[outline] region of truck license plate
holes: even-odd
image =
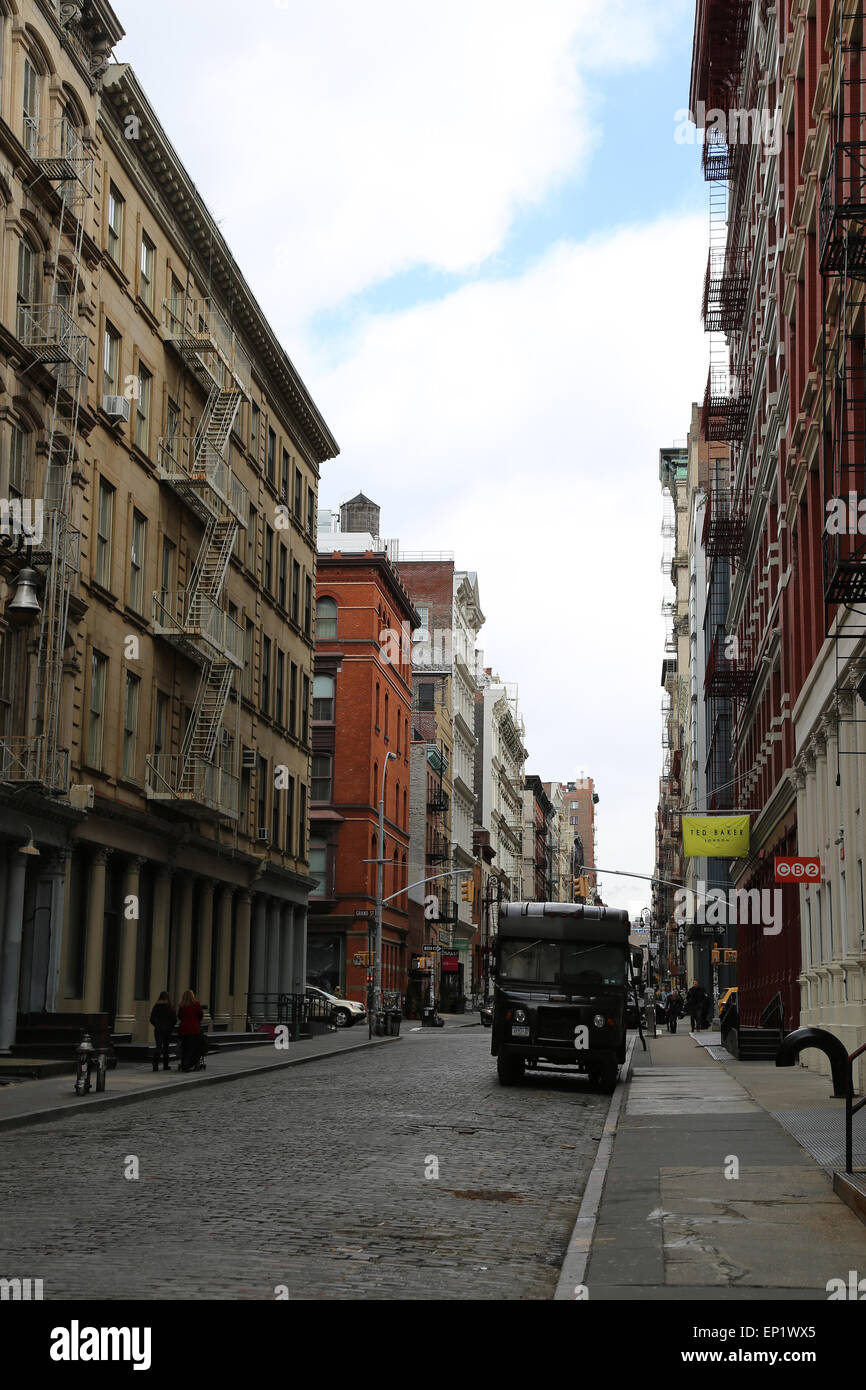
[[[530,1028],[527,1026],[512,1026],[512,1036],[523,1037],[528,1037],[530,1033]]]

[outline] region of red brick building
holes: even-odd
[[[385,629],[399,634],[417,627],[419,619],[386,553],[344,554],[338,551],[317,556],[316,652],[312,718],[312,765],[310,818],[310,871],[319,884],[310,894],[307,980],[331,989],[339,986],[351,1000],[366,1001],[368,922],[353,915],[359,910],[374,915],[376,900],[376,863],[378,832],[378,807],[386,758],[390,752],[385,779],[383,896],[385,900],[408,884],[411,686],[412,673],[410,644],[381,638]],[[382,990],[405,992],[408,966],[408,901],[405,893],[383,907]]]

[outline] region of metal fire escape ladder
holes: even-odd
[[[19,339],[29,351],[32,363],[42,363],[55,378],[48,451],[42,503],[44,550],[33,557],[47,564],[31,709],[31,736],[25,737],[20,755],[15,761],[14,779],[36,783],[51,795],[66,796],[69,783],[69,750],[61,748],[62,681],[70,595],[80,567],[80,533],[71,523],[71,478],[77,452],[80,406],[87,379],[88,341],[77,320],[85,214],[92,193],[94,162],[68,118],[41,120],[27,118],[25,137],[28,150],[39,169],[39,178],[56,183],[60,199],[50,299],[46,302],[21,306],[17,328]],[[61,293],[61,259],[64,288],[69,275],[68,292]]]
[[[184,301],[182,305],[164,306],[167,337],[208,395],[197,431],[190,440],[160,440],[159,473],[195,512],[204,528],[188,587],[179,594],[154,593],[154,629],[174,642],[202,667],[196,697],[179,759],[164,755],[148,757],[148,795],[164,799],[175,798],[205,806],[233,819],[237,817],[237,777],[233,770],[215,766],[218,739],[235,673],[243,664],[243,633],[222,609],[221,601],[225,577],[239,529],[248,523],[248,496],[231,471],[226,453],[229,439],[241,402],[248,397],[249,364],[235,337],[212,300]]]

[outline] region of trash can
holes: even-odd
[[[387,1020],[387,1014],[384,1012],[377,1012],[375,1022],[375,1034],[378,1036],[386,1036],[388,1031]]]
[[[402,1016],[399,1011],[395,1010],[389,1014],[388,1023],[388,1031],[390,1036],[399,1036]]]

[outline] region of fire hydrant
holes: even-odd
[[[90,1035],[85,1033],[77,1050],[77,1066],[74,1090],[77,1095],[88,1094],[91,1088],[91,1071],[96,1073],[96,1091],[101,1092],[105,1090],[107,1059],[105,1047],[100,1047],[97,1051],[93,1046]]]

